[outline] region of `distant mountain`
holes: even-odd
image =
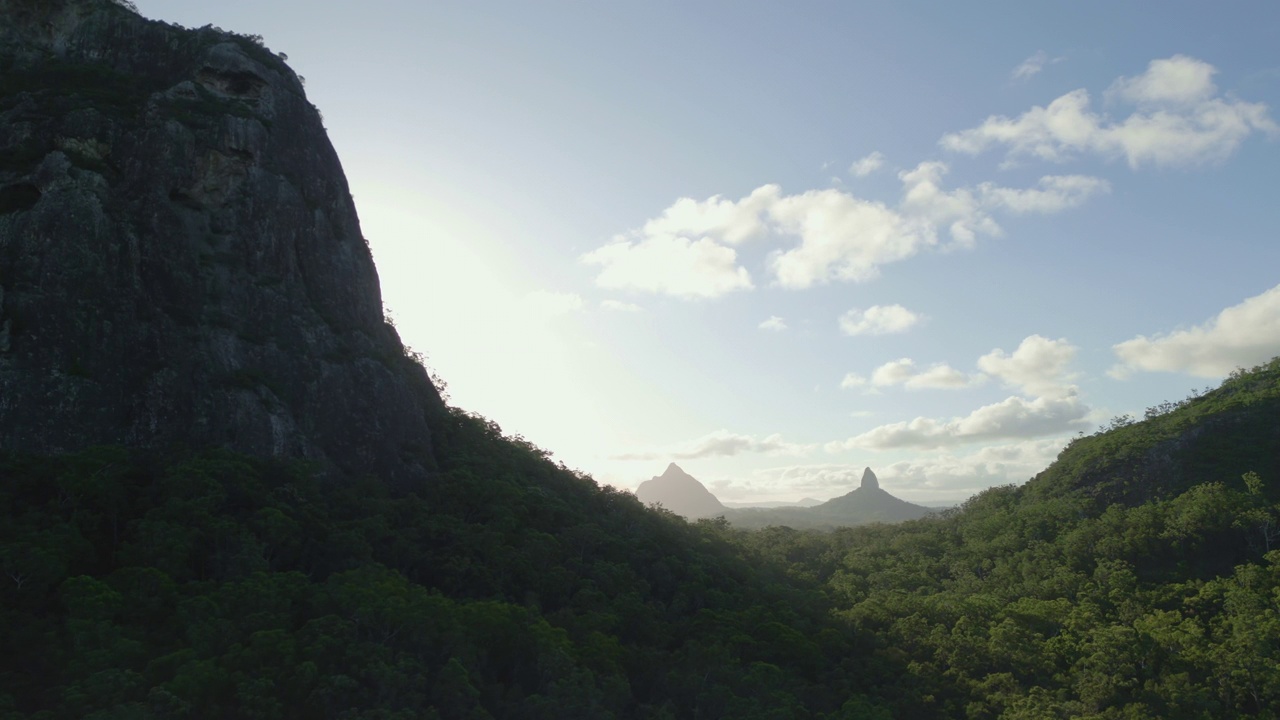
[[[636,492],[637,497],[645,504],[659,504],[677,514],[690,519],[709,517],[724,514],[727,509],[706,487],[675,464],[671,463],[662,475],[654,477],[641,483]]]
[[[842,496],[835,498],[813,508],[813,512],[824,516],[845,518],[856,517],[862,522],[895,522],[923,517],[930,513],[927,508],[897,498],[880,488],[878,479],[870,468],[865,468],[861,480],[860,487]]]
[[[920,518],[933,514],[930,509],[901,500],[879,487],[878,479],[870,468],[865,468],[859,487],[844,495],[812,507],[746,508],[730,510],[725,516],[735,525],[746,528],[758,528],[774,525],[798,528],[826,528],[857,525],[875,522],[891,523]]]

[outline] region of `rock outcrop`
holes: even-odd
[[[844,495],[827,501],[810,509],[814,515],[830,520],[839,519],[846,524],[857,524],[871,522],[897,522],[924,517],[932,513],[928,508],[910,503],[894,496],[882,488],[874,472],[869,467],[864,469],[859,487]]]
[[[257,39],[209,28],[190,30],[142,18],[109,0],[0,0],[0,448],[52,454],[103,443],[162,449],[171,445],[222,446],[253,455],[310,458],[344,473],[370,473],[401,484],[428,476],[435,466],[429,424],[445,407],[423,368],[407,355],[394,328],[384,321],[378,278],[338,159],[297,76]]]
[[[875,473],[869,467],[864,469],[859,486],[846,494],[805,508],[785,507],[766,509],[748,508],[731,510],[726,516],[733,525],[746,528],[759,528],[772,525],[822,529],[878,522],[892,523],[924,517],[934,512],[929,509],[900,499],[881,488]]]
[[[674,463],[670,463],[662,475],[654,477],[641,483],[636,492],[637,497],[646,504],[658,504],[675,513],[690,519],[709,517],[725,514],[726,508],[705,486]]]

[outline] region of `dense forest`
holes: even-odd
[[[552,462],[545,452],[477,417],[454,409],[434,432],[441,471],[431,484],[393,491],[375,476],[334,480],[303,464],[259,460],[217,451],[144,454],[107,446],[59,457],[3,456],[0,468],[0,718],[928,718],[1220,718],[1280,716],[1280,359],[1204,393],[1072,441],[1053,465],[1023,486],[994,488],[937,517],[823,533],[778,527],[748,532],[711,519],[690,524]]]

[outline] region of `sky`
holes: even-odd
[[[828,499],[852,490],[868,465],[888,491],[910,501],[958,501],[992,485],[1024,482],[1048,465],[1073,436],[1218,384],[1227,373],[1280,356],[1280,3],[772,2],[538,2],[243,0],[136,0],[145,17],[259,35],[303,77],[341,159],[380,273],[384,301],[403,338],[446,382],[451,404],[484,415],[602,482],[630,489],[676,462],[725,501]]]

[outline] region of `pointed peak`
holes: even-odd
[[[670,463],[662,474],[656,477],[674,479],[693,478],[689,474],[678,465],[675,462]]]
[[[878,479],[872,470],[868,467],[866,467],[862,476],[860,486],[862,488],[879,489],[879,484]]]

